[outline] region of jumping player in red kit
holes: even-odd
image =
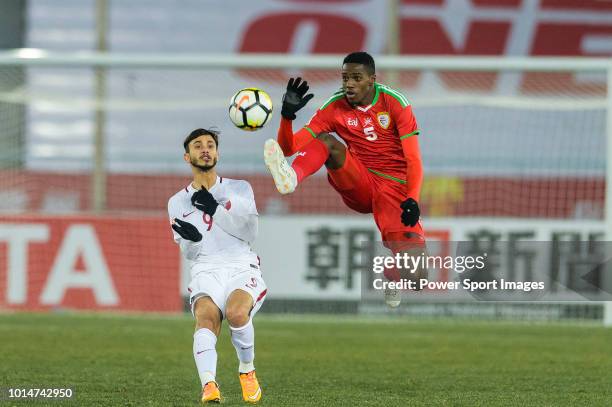
[[[382,84],[376,82],[375,62],[367,52],[354,52],[345,57],[342,68],[342,88],[331,96],[316,112],[308,124],[294,134],[292,128],[292,122],[296,117],[296,112],[306,105],[313,95],[308,93],[308,84],[300,78],[290,79],[283,99],[280,125],[278,133],[278,142],[272,139],[266,141],[264,149],[265,162],[272,175],[277,188],[281,194],[292,193],[298,185],[324,165],[327,169],[329,182],[339,193],[348,207],[360,213],[372,213],[385,245],[395,253],[418,248],[422,251],[425,245],[424,232],[420,222],[419,196],[422,183],[423,173],[417,137],[419,130],[409,102],[400,92]],[[399,306],[399,295],[386,293],[387,303],[392,306]],[[284,157],[298,155],[290,166]],[[329,133],[334,132],[345,142],[346,146]]]

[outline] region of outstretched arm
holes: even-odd
[[[281,120],[278,132],[278,142],[285,156],[288,157],[293,155],[307,144],[313,140],[313,136],[309,131],[304,128],[302,128],[294,134],[292,127],[292,121],[283,117]]]
[[[286,90],[282,100],[281,120],[278,132],[278,142],[285,156],[293,156],[299,149],[312,140],[312,138],[306,130],[301,130],[294,134],[292,128],[292,121],[295,120],[297,111],[303,108],[314,95],[312,93],[307,94],[309,87],[307,82],[298,77],[289,79]]]

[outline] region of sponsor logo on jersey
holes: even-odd
[[[251,279],[251,283],[246,284],[246,286],[252,288],[256,288],[257,286],[257,281],[253,276]]]
[[[386,129],[389,127],[390,123],[390,116],[388,112],[381,112],[377,113],[377,119],[379,124],[382,128]]]
[[[363,127],[367,126],[371,126],[372,124],[372,119],[369,117],[368,117],[364,119]]]
[[[229,199],[224,205],[224,206],[226,210],[230,210],[231,206],[231,202]]]
[[[347,120],[347,124],[348,126],[352,126],[354,127],[358,126],[358,119],[356,118],[348,118]]]
[[[183,218],[185,218],[187,217],[196,211],[194,210],[195,211],[187,212],[188,213],[183,213],[183,216],[182,214]]]

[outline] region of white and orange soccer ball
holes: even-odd
[[[258,130],[265,126],[271,119],[273,110],[273,105],[270,96],[263,90],[256,88],[245,88],[235,93],[230,100],[229,115],[231,121],[239,128],[243,130],[250,131]]]

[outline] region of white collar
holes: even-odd
[[[185,189],[187,193],[191,193],[198,190],[193,186],[193,182],[190,182],[185,188]],[[215,183],[209,188],[209,191],[219,184],[222,183],[222,176],[221,178],[218,174],[216,177]]]

